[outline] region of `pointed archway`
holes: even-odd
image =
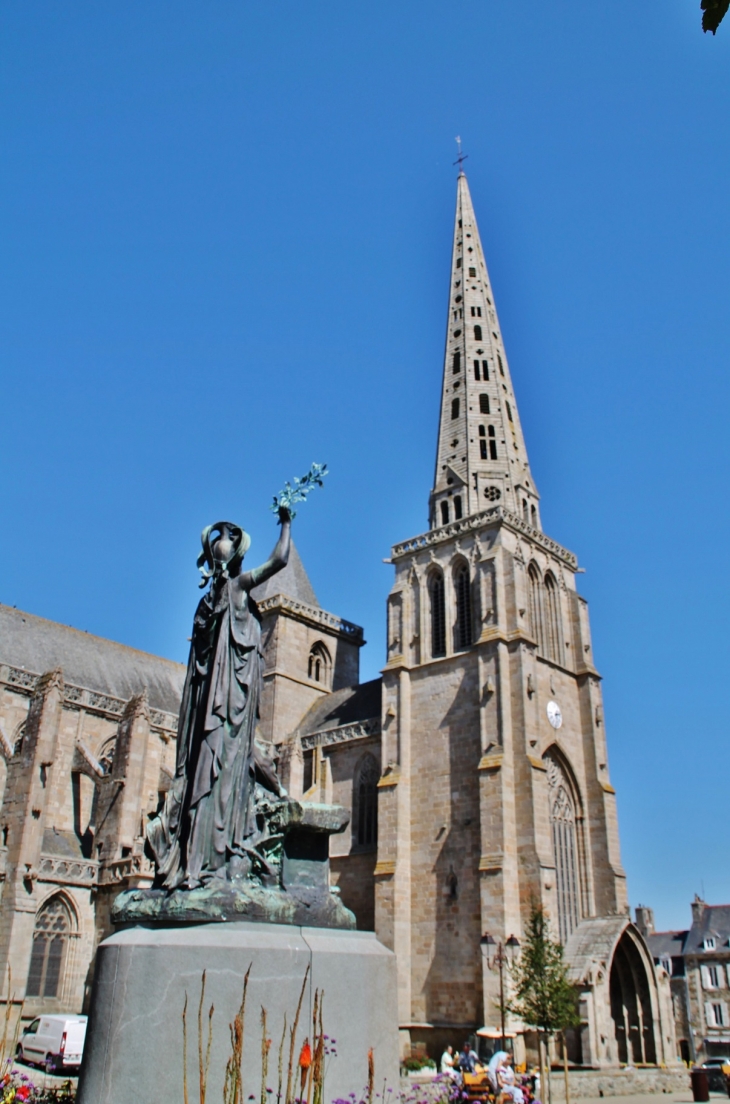
[[[657,1062],[650,980],[646,965],[635,941],[626,930],[616,945],[610,969],[610,1005],[618,1053],[619,1063],[629,1065],[653,1065]]]

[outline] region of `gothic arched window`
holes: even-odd
[[[443,574],[439,571],[434,571],[430,577],[429,585],[431,635],[431,654],[434,658],[444,656],[446,652],[445,615],[445,594]]]
[[[458,521],[462,518],[462,499],[460,495],[456,495],[453,500],[454,510],[454,519]]]
[[[561,643],[561,624],[559,604],[559,596],[554,576],[549,571],[545,577],[545,621],[547,652],[548,657],[555,662],[562,663],[563,659]]]
[[[528,569],[529,603],[530,631],[540,651],[544,653],[543,611],[542,606],[542,590],[540,574],[535,564],[531,563]]]
[[[371,847],[377,845],[377,786],[380,776],[380,770],[374,757],[368,753],[360,761],[355,772],[353,784],[353,823],[355,838],[354,842],[359,847]]]
[[[479,325],[474,325],[474,340],[478,341],[482,341],[482,327]]]
[[[488,429],[490,459],[497,459],[497,453],[496,432],[494,426],[490,425]]]
[[[472,643],[472,620],[470,579],[468,566],[464,564],[456,570],[454,581],[455,587],[457,620],[456,621],[456,646],[461,649],[469,647]]]
[[[461,355],[459,350],[456,350],[453,355],[452,369],[453,373],[457,373],[460,371],[461,365],[460,363]]]
[[[442,525],[447,525],[449,522],[449,506],[448,501],[445,499],[440,502],[441,522]]]
[[[582,874],[581,869],[581,849],[579,845],[579,833],[582,827],[579,819],[575,793],[566,771],[556,758],[548,754],[545,758],[547,774],[550,809],[550,819],[555,866],[559,932],[561,942],[565,945],[570,935],[582,918],[581,897]]]
[[[26,987],[26,997],[56,998],[60,995],[64,969],[72,927],[71,912],[60,894],[54,896],[43,905],[36,916],[30,963]]]
[[[324,643],[318,642],[312,646],[309,654],[308,667],[308,677],[312,680],[321,684],[329,688],[331,680],[331,671],[332,663],[330,654]]]
[[[459,418],[460,406],[460,402],[458,396],[452,400],[451,405],[451,416],[452,420]]]

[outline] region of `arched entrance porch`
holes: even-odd
[[[629,932],[625,931],[616,945],[610,970],[610,1001],[619,1061],[622,1065],[633,1065],[656,1064],[657,1060],[650,984],[646,964],[635,942],[630,936]]]
[[[668,979],[657,975],[651,956],[639,931],[626,915],[594,918],[582,921],[574,930],[566,944],[565,955],[570,977],[579,992],[582,1025],[574,1040],[575,1054],[570,1054],[571,1060],[596,1068],[606,1067],[672,1064],[677,1062],[675,1034]]]

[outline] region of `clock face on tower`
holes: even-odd
[[[563,720],[562,713],[559,706],[555,701],[552,700],[547,703],[546,711],[549,722],[553,728],[558,729],[561,727]]]

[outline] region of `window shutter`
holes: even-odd
[[[718,982],[718,989],[725,989],[725,972],[723,968],[721,963],[716,966],[716,970]]]
[[[727,1008],[724,1002],[718,1006],[721,1012],[720,1023],[718,1026],[727,1026],[728,1022]]]
[[[706,990],[711,988],[709,977],[708,969],[705,965],[701,965],[700,967],[702,988]]]
[[[706,1024],[710,1027],[715,1026],[714,1013],[712,1006],[712,1003],[708,1001],[709,1002],[705,1002],[705,1012]]]
[[[726,967],[728,985],[730,985],[730,963],[728,963]]]

